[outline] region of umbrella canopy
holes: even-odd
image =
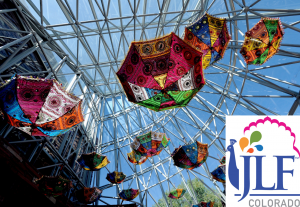
[[[219,166],[212,172],[211,173],[211,174],[213,178],[214,179],[220,182],[225,183],[226,181],[226,165],[224,164]]]
[[[173,199],[178,199],[182,197],[185,193],[186,191],[183,189],[178,189],[171,191],[169,195],[167,196]]]
[[[53,79],[44,79],[20,76],[14,76],[0,87],[0,107],[9,124],[26,133],[32,136],[58,136],[70,130],[70,129],[84,120],[81,109],[81,100],[75,96],[65,91],[57,81]]]
[[[278,50],[284,34],[282,25],[279,18],[262,18],[255,26],[245,33],[245,39],[242,47],[240,51],[244,58],[246,63],[248,64],[261,65],[265,63],[269,59],[276,54]]]
[[[181,146],[178,147],[180,148],[176,148],[172,154],[173,155],[171,155],[174,161],[174,165],[175,165],[181,168],[188,169],[190,170],[200,166],[206,161],[208,154],[208,145],[206,144],[202,144],[201,142],[197,141],[196,142],[189,145]]]
[[[145,41],[132,42],[126,57],[122,65],[117,73],[117,75],[123,87],[129,101],[135,103],[153,110],[158,111],[186,106],[188,103],[205,84],[204,75],[202,69],[202,53],[193,48],[173,33],[153,40]]]
[[[123,190],[121,191],[123,192],[119,193],[119,197],[123,200],[128,201],[130,201],[136,198],[139,194],[139,190],[136,190],[131,188],[129,189]]]
[[[207,13],[205,13],[202,17],[190,25],[185,28],[184,40],[189,44],[196,48],[203,53],[202,61],[203,69],[206,69],[209,65],[222,59],[225,53],[228,44],[231,38],[228,31],[226,19],[218,18],[212,16]]]
[[[134,151],[132,151],[129,153],[127,153],[128,159],[131,163],[135,164],[140,165],[144,163],[145,163],[148,158],[146,156],[142,156],[140,153],[133,150]]]
[[[213,207],[214,206],[214,202],[210,202],[212,201],[208,202],[200,202],[200,203],[196,205],[192,205],[192,207]]]
[[[226,156],[224,156],[220,159],[222,160],[219,160],[220,164],[226,164]]]
[[[82,154],[78,160],[77,160],[79,164],[80,164],[83,169],[91,171],[97,171],[101,169],[101,168],[106,166],[106,165],[110,163],[106,156],[98,154],[95,152],[91,152],[93,153],[86,154]]]
[[[86,187],[83,187],[83,188],[75,192],[77,198],[79,202],[87,204],[95,203],[93,202],[97,201],[101,196],[102,192],[103,191],[95,187],[90,188]]]
[[[73,182],[60,176],[53,177],[47,176],[43,176],[39,179],[34,181],[38,186],[39,190],[46,195],[49,196],[57,197],[63,194],[73,187],[72,183]]]
[[[151,157],[157,155],[165,148],[170,144],[170,139],[166,138],[166,134],[165,133],[153,132],[151,131],[147,133],[136,137],[136,139],[131,143],[131,147],[135,150],[134,151],[138,152],[143,156]]]
[[[106,179],[110,182],[114,184],[121,183],[123,182],[126,177],[126,176],[123,172],[119,172],[115,171],[111,173],[108,173]]]

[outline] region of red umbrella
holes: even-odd
[[[44,79],[28,77],[24,77],[18,75],[13,77],[0,87],[0,107],[9,124],[33,136],[58,136],[70,130],[70,129],[84,120],[81,109],[81,100],[75,96],[65,91],[59,83],[54,79]]]
[[[174,165],[179,167],[182,168],[191,170],[195,168],[199,167],[206,161],[208,154],[208,145],[206,144],[202,144],[201,142],[197,141],[193,143],[188,145],[183,146],[179,146],[179,147],[175,149],[171,156],[172,156],[174,163]]]
[[[202,53],[193,48],[173,33],[153,40],[133,42],[131,44],[128,53],[117,74],[127,96],[129,101],[156,111],[158,111],[186,106],[189,102],[204,85],[205,83],[201,60],[202,58]]]

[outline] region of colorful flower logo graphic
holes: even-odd
[[[258,142],[262,139],[262,135],[261,132],[257,131],[256,131],[252,132],[252,133],[250,137],[250,147],[253,143]],[[239,142],[240,147],[243,152],[245,148],[248,147],[249,143],[249,139],[245,137],[242,137]],[[255,145],[256,150],[261,151],[263,150],[263,146],[261,145]],[[247,153],[253,153],[254,151],[254,150],[251,146],[247,151]]]

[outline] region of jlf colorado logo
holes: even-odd
[[[278,116],[274,117],[250,116],[226,116],[226,123],[227,169],[226,178],[227,182],[226,189],[226,204],[231,207],[235,206],[264,207],[287,207],[300,206],[300,165],[299,156],[300,142],[297,138],[297,134],[300,139],[300,117],[294,116],[290,117],[288,116],[282,117]]]

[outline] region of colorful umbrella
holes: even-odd
[[[23,131],[32,136],[58,136],[70,130],[70,129],[84,120],[81,110],[81,100],[75,96],[65,91],[59,83],[55,80],[27,77],[16,75],[18,76],[14,76],[0,87],[0,107],[3,112],[5,117],[10,124],[18,129]]]
[[[134,151],[138,152],[143,156],[151,157],[157,155],[165,148],[170,144],[170,139],[166,138],[166,134],[165,133],[153,132],[151,131],[147,133],[136,137],[136,139],[131,143],[131,147],[135,150]]]
[[[101,169],[101,168],[106,166],[106,165],[110,163],[106,156],[98,154],[95,152],[91,152],[93,153],[86,154],[82,154],[78,160],[77,160],[79,164],[80,164],[83,169],[91,171],[97,171]]]
[[[186,43],[173,33],[153,40],[146,41],[132,42],[126,57],[122,65],[117,73],[117,75],[123,87],[129,101],[135,103],[153,110],[158,111],[186,106],[189,102],[204,85],[205,84],[204,75],[202,69],[202,53],[193,48]]]
[[[167,196],[173,199],[178,199],[182,197],[185,193],[186,191],[183,189],[178,189],[171,191],[169,195]]]
[[[200,202],[200,203],[196,205],[192,205],[192,207],[213,207],[214,206],[214,202],[210,202],[212,201],[208,202]]]
[[[221,160],[219,161],[221,165],[222,164],[226,164],[226,156],[223,156]]]
[[[228,44],[231,38],[228,32],[227,26],[226,19],[217,18],[212,16],[207,13],[205,13],[202,17],[190,25],[185,28],[184,40],[189,44],[196,48],[203,53],[202,61],[203,69],[206,69],[210,65],[218,61],[223,58],[225,52]]]
[[[220,182],[225,183],[226,181],[226,165],[224,164],[219,166],[212,172],[211,173],[211,174],[213,178],[214,179]]]
[[[277,53],[282,39],[284,34],[282,25],[279,18],[262,18],[255,26],[245,33],[245,39],[242,47],[240,51],[244,58],[246,63],[248,64],[261,65]]]
[[[174,163],[177,166],[181,168],[188,169],[190,170],[200,166],[206,161],[208,154],[208,145],[206,144],[202,144],[201,142],[197,141],[196,142],[189,145],[181,146],[180,147],[175,149],[171,156],[173,157]]]
[[[63,194],[68,190],[73,187],[72,183],[73,182],[60,176],[53,177],[47,176],[42,176],[41,178],[34,181],[38,186],[39,190],[46,195],[55,197],[59,196]]]
[[[140,165],[144,163],[145,163],[148,158],[146,156],[142,156],[140,153],[133,150],[134,151],[132,151],[129,153],[127,153],[128,159],[131,163],[135,164]]]
[[[123,182],[126,177],[126,176],[123,172],[119,172],[115,171],[111,173],[108,173],[106,179],[110,182],[114,184],[121,183]]]
[[[102,192],[103,191],[95,187],[90,188],[86,187],[83,187],[83,188],[75,192],[77,198],[79,202],[87,204],[90,204],[96,201],[101,197]]]
[[[131,188],[129,189],[123,190],[121,191],[123,192],[119,193],[119,197],[123,200],[128,201],[130,201],[136,198],[139,194],[139,190],[136,190]]]

